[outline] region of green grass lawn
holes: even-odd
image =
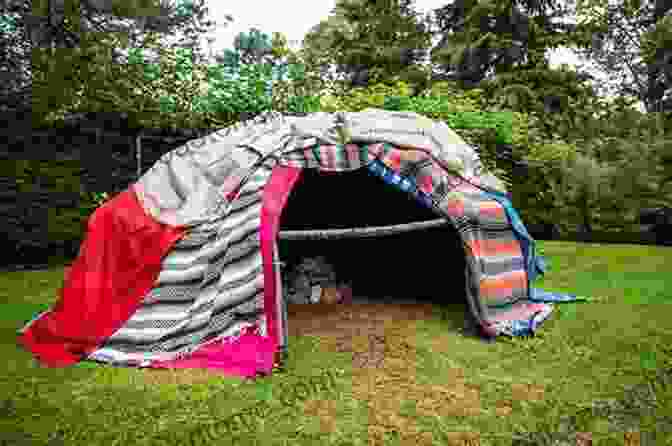
[[[570,292],[591,298],[588,302],[561,304],[533,339],[502,339],[490,344],[462,335],[456,325],[464,306],[454,306],[454,312],[416,323],[397,332],[398,346],[384,370],[355,370],[350,354],[333,352],[316,337],[290,338],[290,355],[284,371],[252,383],[198,371],[184,373],[90,366],[55,369],[41,368],[16,343],[16,330],[44,305],[53,303],[63,275],[62,267],[40,272],[8,272],[1,276],[0,348],[7,361],[0,378],[0,445],[180,445],[184,444],[261,445],[456,444],[505,445],[573,445],[576,432],[592,432],[593,445],[630,444],[672,445],[672,273],[672,248],[625,245],[598,245],[538,241],[550,266],[546,277],[534,284],[542,289]],[[640,443],[624,443],[624,432],[639,432]]]

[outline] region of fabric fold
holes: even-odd
[[[53,308],[32,321],[24,328],[19,340],[31,352],[46,365],[55,367],[72,365],[93,351],[118,329],[137,310],[144,295],[152,288],[161,268],[161,260],[184,234],[184,229],[161,224],[145,214],[132,189],[127,189],[116,196],[95,211],[88,220],[86,236],[79,253],[59,291],[59,299]]]
[[[183,358],[167,361],[154,361],[150,363],[150,368],[165,369],[191,369],[195,368],[208,369],[229,376],[237,376],[247,378],[252,378],[260,374],[270,374],[275,363],[276,346],[273,339],[261,335],[258,327],[246,327],[239,336],[226,339],[218,339],[217,341],[208,343]]]

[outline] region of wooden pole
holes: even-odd
[[[142,166],[141,165],[142,160],[141,139],[142,136],[140,132],[137,136],[136,134],[135,143],[135,147],[137,167],[136,176],[136,181],[140,179]]]
[[[372,227],[353,228],[343,229],[317,230],[285,231],[279,231],[278,238],[284,240],[307,240],[330,239],[377,237],[433,228],[447,225],[449,222],[443,218],[431,220],[395,225]]]

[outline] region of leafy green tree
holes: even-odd
[[[339,73],[346,77],[348,87],[364,86],[373,81],[389,79],[398,76],[405,81],[415,83],[425,83],[427,74],[416,65],[425,58],[431,37],[428,25],[412,8],[411,0],[389,0],[383,1],[361,0],[339,0],[330,17],[314,27],[304,40],[304,46],[313,50],[312,55],[319,51],[323,52],[325,57],[316,57],[319,65],[324,66],[333,63]]]
[[[272,42],[273,66],[273,86],[272,93],[274,110],[289,112],[305,113],[311,111],[316,111],[319,107],[319,97],[324,86],[327,82],[309,64],[305,59],[305,53],[300,50],[294,51],[288,47],[286,37],[280,33],[274,33]]]
[[[625,97],[613,104],[606,104],[588,83],[589,77],[566,68],[550,69],[545,56],[546,50],[564,46],[585,46],[599,29],[582,22],[567,25],[554,22],[569,11],[565,8],[553,10],[549,2],[527,3],[494,0],[489,2],[458,0],[436,12],[440,30],[446,34],[433,53],[434,59],[445,71],[443,78],[459,80],[459,86],[481,91],[480,107],[485,110],[513,110],[518,117],[512,153],[514,161],[525,167],[513,182],[515,198],[519,207],[539,219],[550,215],[552,220],[589,231],[595,228],[623,226],[624,215],[632,224],[639,208],[646,203],[653,205],[669,202],[669,176],[670,146],[665,114],[648,117],[632,109],[632,101]],[[660,87],[666,76],[666,49],[667,30],[659,25],[657,32],[650,32],[645,79],[652,79],[652,66],[658,63],[657,79]],[[626,174],[629,181],[620,180]]]
[[[444,70],[443,78],[458,80],[465,86],[473,86],[489,76],[512,71],[514,67],[539,68],[547,66],[546,51],[566,44],[569,36],[576,26],[560,21],[570,10],[554,0],[494,0],[488,1],[466,0],[456,0],[434,11],[439,34],[443,38],[431,51],[432,61]]]
[[[260,64],[281,65],[284,59],[290,52],[287,46],[287,38],[281,33],[274,32],[271,36],[252,26],[248,32],[244,32],[238,33],[234,39],[234,49],[226,49],[220,54],[215,56],[215,60],[229,69],[234,72],[243,64],[249,65]]]
[[[286,37],[281,33],[274,32],[271,36],[255,28],[251,28],[248,32],[240,33],[234,38],[234,48],[225,50],[216,58],[228,78],[242,81],[240,87],[247,86],[253,90],[257,90],[256,81],[264,83],[266,87],[265,91],[260,93],[264,97],[263,101],[270,100],[274,110],[303,112],[314,109],[316,104],[311,105],[307,104],[316,100],[309,97],[314,85],[318,83],[315,77],[307,74],[306,64],[299,53],[293,51],[288,47]],[[250,91],[243,96],[253,97],[257,94]],[[254,105],[250,110],[257,110]],[[247,74],[242,76],[244,70]]]
[[[642,58],[648,69],[648,80],[644,100],[647,105],[647,110],[661,112],[672,112],[672,16],[668,15],[658,20],[651,30],[643,35],[641,49]]]
[[[302,60],[306,66],[310,74],[320,86],[318,90],[325,90],[333,93],[337,90],[339,82],[343,80],[344,76],[342,72],[338,73],[338,68],[336,64],[335,53],[331,48],[334,44],[335,36],[334,30],[342,25],[342,20],[333,14],[311,28],[305,36],[302,42],[302,45],[296,56]]]
[[[537,116],[546,138],[561,138],[568,141],[579,141],[592,138],[598,123],[599,99],[588,77],[564,66],[558,69],[544,68],[527,69],[523,68],[500,74],[489,80],[483,80],[478,86],[483,92],[481,106],[485,109],[500,108],[526,112]]]
[[[634,96],[643,101],[648,111],[662,110],[660,103],[672,88],[672,52],[670,43],[672,34],[669,17],[672,4],[658,0],[621,0],[607,3],[596,0],[584,0],[577,3],[577,13],[580,25],[574,41],[583,60],[591,62],[609,77],[609,80],[599,87],[602,92],[621,95]]]
[[[89,24],[89,17],[97,17],[102,14],[99,8],[82,14],[86,19],[79,20],[75,10],[64,15],[61,25],[64,29],[60,34],[76,38],[76,44],[69,48],[39,48],[33,53],[34,82],[33,91],[35,107],[38,112],[42,110],[42,115],[52,116],[75,111],[121,111],[119,107],[131,111],[131,115],[137,115],[136,111],[144,108],[139,105],[128,104],[130,97],[140,103],[154,101],[163,96],[156,91],[148,92],[145,76],[147,68],[127,64],[128,58],[123,49],[135,48],[140,50],[147,49],[152,45],[173,50],[192,48],[183,41],[169,47],[162,41],[166,27],[176,32],[180,26],[189,30],[209,23],[204,21],[204,12],[202,0],[189,7],[190,13],[195,11],[196,17],[189,17],[183,12],[161,3],[159,14],[155,17],[145,17],[137,23],[132,20],[120,25],[117,15],[108,19],[108,23],[94,20]],[[195,95],[195,90],[183,89],[184,85],[175,85],[173,89],[186,97]],[[88,29],[108,28],[114,30],[105,32],[83,32],[76,26],[84,23]],[[53,94],[55,84],[59,84],[58,95]],[[192,61],[204,59],[202,55],[194,58],[192,50]],[[81,4],[83,10],[88,7],[87,0]],[[142,98],[137,96],[141,90],[147,95]],[[157,109],[151,107],[146,110]]]
[[[266,34],[255,28],[253,28],[247,33],[239,33],[234,40],[234,47],[239,52],[241,63],[248,64],[261,64],[267,61],[266,58],[272,54],[272,45],[270,37]]]
[[[31,77],[30,54],[31,49],[25,27],[21,25],[21,17],[31,10],[28,2],[18,3],[13,4],[13,8],[0,8],[0,59],[0,111],[7,111],[11,110],[22,111],[31,110],[31,96],[30,81]]]
[[[556,2],[535,0],[526,2],[511,0],[493,0],[485,3],[473,0],[456,0],[434,12],[442,39],[432,51],[432,57],[445,71],[443,78],[452,79],[462,88],[471,89],[476,87],[482,92],[480,106],[483,110],[508,110],[528,113],[541,128],[541,138],[569,142],[589,137],[596,118],[593,111],[597,96],[587,82],[591,77],[566,68],[550,69],[546,55],[547,50],[566,44],[571,33],[577,27],[558,21],[568,12],[568,8],[559,6]],[[516,161],[521,161],[525,154],[515,155]]]
[[[197,70],[193,62],[192,52],[191,48],[178,48],[174,50],[163,47],[158,41],[156,34],[153,40],[147,41],[143,47],[152,49],[159,55],[157,63],[145,64],[138,51],[133,52],[132,63],[124,67],[131,76],[141,77],[145,82],[132,82],[128,85],[141,93],[140,98],[130,98],[130,101],[122,99],[118,103],[120,108],[124,110],[130,116],[132,121],[147,127],[162,127],[166,126],[188,128],[195,126],[198,119],[194,113],[194,98],[200,96],[205,76],[202,70]]]

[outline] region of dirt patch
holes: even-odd
[[[416,321],[431,317],[435,311],[434,306],[430,304],[377,304],[328,304],[288,305],[288,328],[290,336],[315,335],[320,336],[368,334],[380,333],[383,328],[387,327],[412,325]]]
[[[309,399],[303,404],[304,412],[307,415],[319,418],[320,428],[323,433],[331,433],[335,431],[337,420],[337,415],[336,402],[333,400]]]
[[[326,348],[335,351],[353,353],[353,368],[357,369],[381,367],[386,350],[404,349],[404,345],[394,345],[389,343],[400,340],[398,330],[404,330],[403,337],[407,335],[407,331],[415,326],[413,322],[431,317],[434,310],[431,304],[408,305],[404,304],[355,304],[351,305],[333,304],[317,304],[313,305],[288,305],[288,331],[290,336],[301,336],[310,335],[319,337]]]
[[[542,401],[544,398],[544,387],[540,385],[524,384],[518,384],[514,383],[511,387],[512,387],[512,398],[519,401]]]
[[[463,369],[447,369],[444,376],[446,383],[427,387],[416,381],[415,321],[432,317],[437,308],[430,304],[384,304],[327,305],[297,305],[288,307],[289,334],[295,336],[310,335],[319,337],[324,348],[332,351],[345,352],[352,354],[352,396],[366,406],[368,414],[367,426],[370,445],[386,445],[388,435],[395,433],[400,437],[402,444],[433,444],[435,439],[417,423],[417,415],[428,416],[456,416],[475,415],[482,412],[479,387],[466,383]],[[478,444],[478,434],[461,431],[449,436],[449,444]],[[411,408],[402,406],[403,401],[414,402]],[[323,422],[328,425],[330,417],[323,415]]]

